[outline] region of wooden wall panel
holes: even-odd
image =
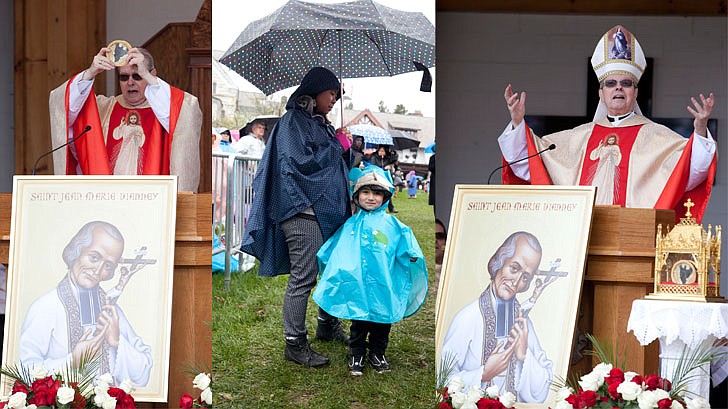
[[[189,77],[188,60],[185,49],[191,42],[192,22],[187,23],[171,23],[162,28],[159,32],[146,42],[142,46],[148,49],[155,59],[155,65],[157,70],[157,74],[171,85],[189,92]]]
[[[92,0],[15,0],[15,53],[14,57],[15,103],[15,174],[30,174],[35,160],[51,148],[48,102],[48,93],[74,74],[88,67],[93,56],[105,41],[105,2]],[[39,165],[38,174],[52,174],[52,163],[50,158],[45,158]],[[97,92],[105,92],[104,81],[97,81],[95,85]]]

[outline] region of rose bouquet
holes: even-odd
[[[196,400],[191,395],[184,393],[179,402],[179,407],[183,409],[200,408],[212,408],[212,381],[209,374],[202,372],[193,378],[193,387],[200,390],[201,392],[199,396]]]
[[[464,382],[458,377],[454,377],[446,387],[438,389],[439,399],[438,409],[512,409],[512,406],[515,402],[516,398],[512,393],[508,392],[501,394],[497,386],[492,386],[483,391],[482,389],[472,386],[468,388],[464,388]]]
[[[602,362],[572,385],[568,386],[563,382],[559,385],[555,385],[556,393],[556,402],[553,409],[585,409],[589,408],[602,409],[702,409],[710,408],[709,403],[702,397],[688,398],[687,385],[696,376],[694,371],[703,365],[719,357],[715,348],[709,347],[690,352],[684,351],[672,377],[673,382],[655,375],[642,376],[634,372],[624,371],[624,365],[614,365],[616,354],[604,349],[594,337],[588,336],[595,348],[590,354],[595,356]]]
[[[81,376],[67,372],[65,377],[59,374],[48,374],[44,368],[38,366],[31,372],[21,367],[1,371],[14,381],[10,397],[0,401],[0,408],[27,409],[45,408],[54,409],[83,409],[87,408],[118,409],[136,409],[136,404],[131,394],[132,386],[129,381],[125,381],[118,387],[111,386],[114,381],[110,374],[105,374],[99,377],[93,386],[93,377]]]

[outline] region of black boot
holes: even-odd
[[[294,362],[305,367],[317,368],[327,366],[330,362],[328,358],[312,350],[306,337],[293,338],[285,338],[286,345],[284,353],[286,359]]]
[[[318,323],[315,336],[317,339],[325,341],[336,341],[348,346],[349,344],[349,337],[342,328],[342,324],[339,319],[334,317],[328,319],[320,316],[316,319]]]

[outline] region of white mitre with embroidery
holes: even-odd
[[[596,46],[591,59],[591,64],[596,75],[600,82],[611,74],[623,74],[630,75],[634,80],[637,85],[646,67],[646,61],[644,53],[639,43],[632,33],[620,25],[617,25],[609,30],[601,37]],[[594,116],[594,121],[605,117],[607,112],[605,105],[600,101]],[[636,103],[633,111],[641,115],[641,110]]]

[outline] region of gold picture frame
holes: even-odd
[[[99,374],[111,373],[117,385],[128,378],[135,384],[134,399],[139,402],[166,402],[168,393],[177,185],[177,176],[14,176],[3,361],[5,365],[21,364],[28,368],[42,365],[46,370],[55,372],[63,369],[71,360],[74,349],[83,350],[85,340],[98,338],[103,345],[99,353],[103,368]],[[101,316],[105,313],[115,315],[119,325],[109,326],[119,331],[105,331]],[[4,375],[1,381],[3,396],[9,396],[11,386]]]
[[[112,61],[115,66],[120,67],[126,65],[128,60],[128,55],[129,51],[133,48],[130,43],[124,40],[113,40],[107,47],[107,52],[106,56]]]
[[[516,408],[540,408],[554,405],[555,394],[551,389],[551,382],[567,376],[583,278],[596,189],[590,186],[532,186],[456,185],[438,294],[436,313],[436,369],[451,370],[468,385],[485,388],[491,385],[499,386],[501,394],[512,387],[517,399]],[[526,344],[520,344],[520,358],[516,358],[518,345],[512,347],[508,337],[518,324]],[[505,368],[492,377],[485,364],[501,356]],[[534,382],[518,390],[514,380],[532,376]],[[518,372],[523,368],[535,368],[532,373]]]

